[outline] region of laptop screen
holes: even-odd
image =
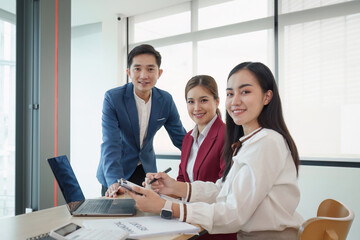
[[[64,156],[60,156],[48,159],[48,162],[51,168],[59,186],[62,192],[66,202],[70,210],[71,211],[76,209],[79,204],[77,203],[84,201],[85,198],[78,182],[69,161],[66,155],[62,155]]]

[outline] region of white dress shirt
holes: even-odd
[[[134,95],[137,109],[139,121],[140,137],[140,148],[142,148],[143,142],[146,136],[150,116],[151,108],[151,94],[150,92],[150,97],[147,103],[145,103],[145,101],[136,95],[135,90],[134,91]]]
[[[237,155],[233,158],[234,162],[228,175],[224,183],[220,178],[216,183],[197,181],[191,183],[191,190],[186,199],[190,196],[190,202],[184,206],[180,203],[180,216],[179,220],[184,220],[185,214],[187,223],[199,224],[211,233],[232,233],[242,231],[248,232],[257,231],[266,231],[271,230],[280,231],[290,227],[298,228],[302,224],[303,219],[296,211],[300,198],[300,193],[297,182],[297,172],[288,146],[284,138],[276,131],[264,128],[256,134],[244,142]],[[186,214],[183,212],[186,206]]]
[[[151,111],[151,94],[150,92],[150,97],[147,103],[145,103],[145,101],[136,95],[135,90],[134,88],[134,96],[136,104],[138,115],[139,122],[140,138],[140,149],[142,148],[144,139],[145,139],[147,133],[149,120]],[[142,164],[141,163],[139,159],[138,165]]]
[[[202,143],[206,137],[216,119],[218,115],[216,113],[212,120],[207,124],[200,134],[199,133],[197,124],[194,128],[191,134],[194,140],[191,149],[189,156],[187,165],[186,170],[190,180],[190,182],[194,182],[193,175],[193,170],[198,151]]]

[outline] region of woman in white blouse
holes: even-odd
[[[236,66],[230,73],[227,83],[226,116],[226,137],[224,151],[226,166],[223,177],[215,183],[198,181],[191,183],[185,183],[176,181],[164,173],[148,173],[147,176],[150,180],[154,178],[158,179],[151,187],[158,193],[175,195],[182,198],[187,202],[181,203],[172,203],[161,198],[153,191],[136,187],[133,189],[143,194],[142,196],[129,193],[135,200],[141,211],[170,214],[180,220],[195,224],[199,224],[211,233],[237,233],[237,239],[255,239],[259,240],[278,239],[296,239],[297,230],[303,220],[296,210],[300,198],[300,194],[297,182],[297,175],[299,160],[296,146],[287,128],[283,118],[280,99],[275,80],[269,68],[261,63],[246,62]]]

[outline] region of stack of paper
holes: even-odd
[[[114,219],[91,220],[87,220],[83,222],[83,227],[91,229],[113,230],[120,229],[125,230],[129,232],[129,237],[137,238],[140,237],[148,237],[178,233],[191,234],[197,234],[200,230],[200,228],[193,225],[187,223],[181,222],[176,219],[169,220],[163,219],[159,216],[148,216],[144,217],[134,217]]]

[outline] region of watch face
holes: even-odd
[[[172,217],[172,212],[167,210],[162,210],[161,213],[161,217],[165,219],[171,219]]]

